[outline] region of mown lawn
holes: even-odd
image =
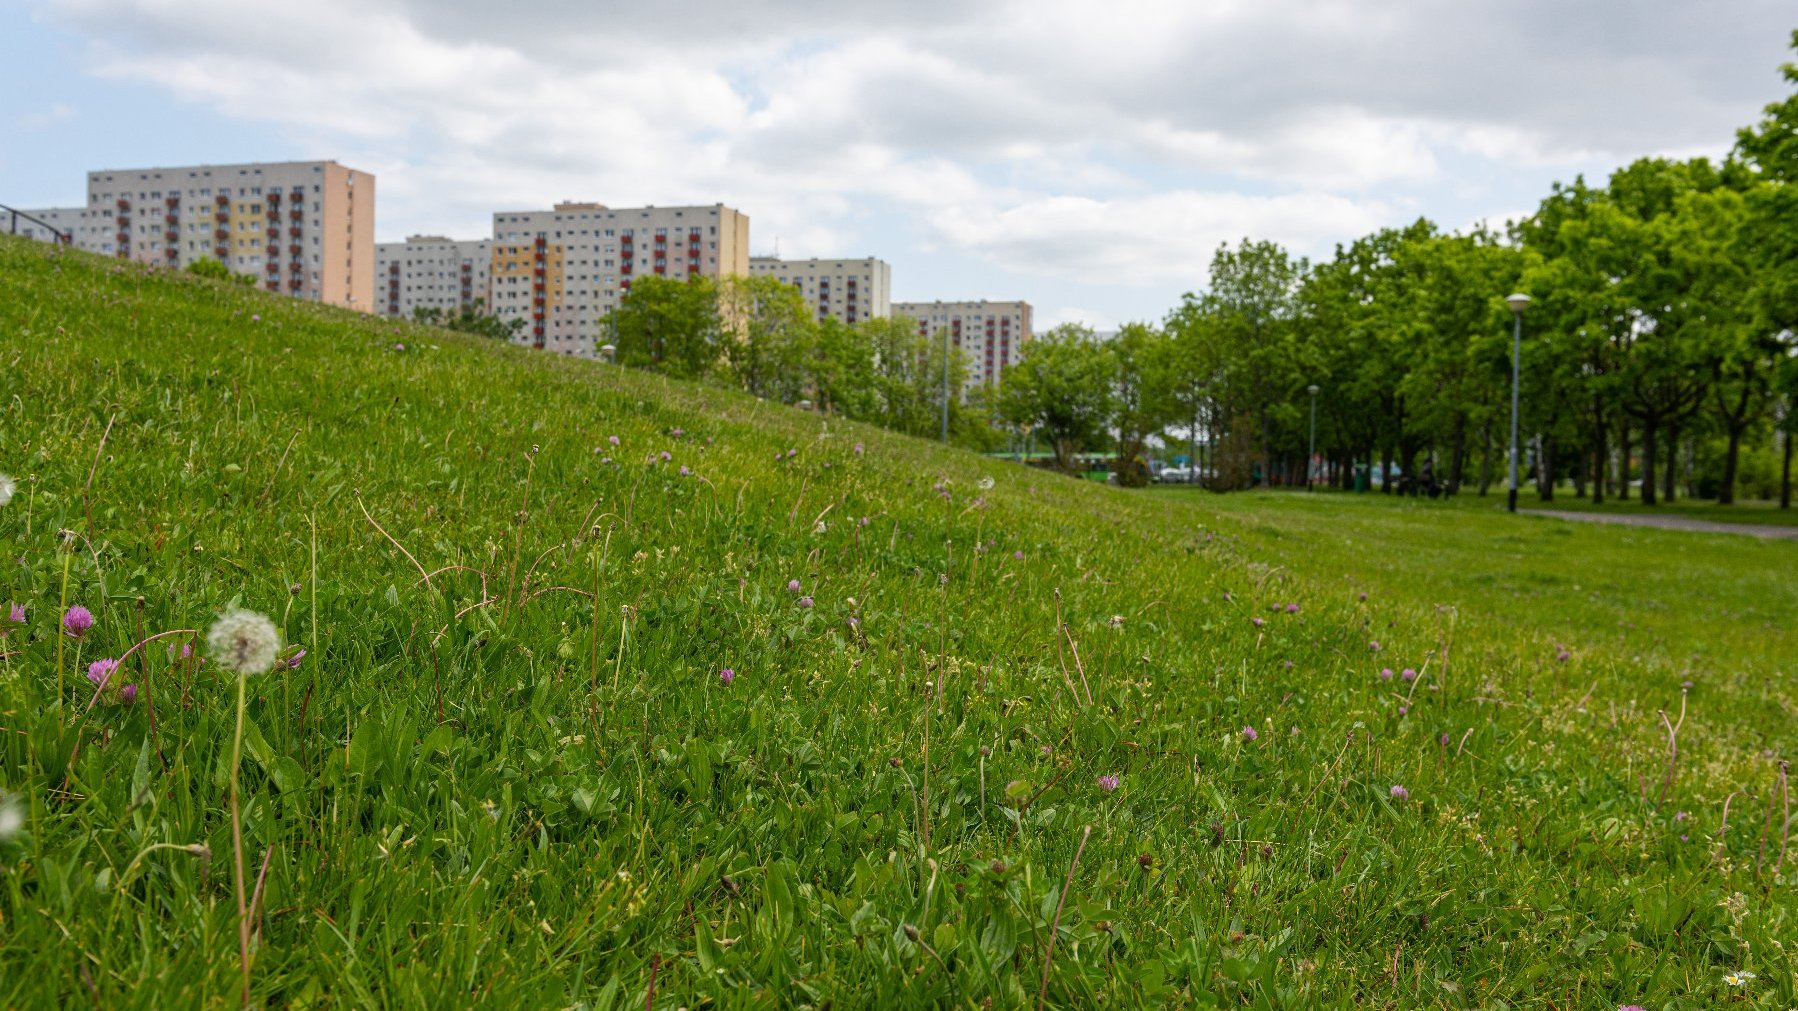
[[[1781,1008],[1794,1003],[1793,903],[1779,764],[1797,740],[1791,691],[1794,546],[1537,522],[1423,505],[1128,492],[1036,472],[741,397],[0,239],[0,467],[20,484],[0,513],[1,597],[26,609],[0,642],[0,776],[22,823],[0,846],[0,1006],[228,1006],[239,1002],[238,920],[229,787],[237,686],[193,635],[233,602],[272,616],[304,658],[249,681],[241,765],[243,877],[255,891],[252,1000],[290,1007],[1144,1007],[1189,1006],[1702,1007],[1733,998]],[[156,635],[125,662],[136,700],[94,694],[86,669]],[[78,640],[58,633],[65,602],[91,608],[97,623]],[[1661,708],[1678,721],[1689,681],[1672,767]]]

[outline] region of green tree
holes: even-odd
[[[485,300],[477,298],[469,306],[458,309],[456,313],[447,313],[439,307],[414,307],[413,322],[510,342],[525,328],[525,320],[521,318],[504,321],[485,312]]]
[[[719,308],[716,284],[707,277],[683,282],[653,275],[637,279],[622,299],[614,314],[617,356],[619,363],[658,371],[680,378],[700,378],[711,374],[724,358],[728,339]]]
[[[1176,416],[1181,406],[1175,393],[1184,387],[1178,373],[1179,360],[1173,351],[1172,341],[1162,330],[1142,322],[1125,324],[1109,344],[1115,366],[1113,408],[1119,484],[1139,488],[1150,481],[1145,452],[1148,439],[1160,433]]]
[[[1058,470],[1074,473],[1076,455],[1102,437],[1112,418],[1116,364],[1113,350],[1098,340],[1091,329],[1077,324],[1062,324],[1026,343],[1019,361],[1004,372],[999,397],[1000,413],[1009,422],[1032,425],[1052,445]]]
[[[717,285],[719,312],[735,339],[729,358],[733,374],[749,393],[791,404],[813,392],[815,377],[812,370],[817,328],[799,290],[771,276],[735,277],[723,278]]]

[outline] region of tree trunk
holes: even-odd
[[[1457,493],[1462,480],[1462,474],[1465,457],[1466,440],[1465,433],[1465,419],[1458,415],[1451,438],[1448,479],[1446,485],[1446,494],[1453,495]]]
[[[1608,432],[1601,406],[1595,406],[1596,423],[1594,427],[1594,450],[1592,480],[1593,484],[1592,501],[1595,505],[1603,503],[1610,462],[1609,457]]]
[[[1554,442],[1552,437],[1541,436],[1537,437],[1536,472],[1539,499],[1544,502],[1552,502],[1554,497]]]
[[[1586,495],[1586,481],[1592,457],[1588,450],[1581,450],[1577,464],[1570,471],[1576,499],[1584,499]]]
[[[1723,505],[1735,505],[1735,487],[1737,480],[1740,443],[1742,432],[1740,428],[1731,425],[1728,435],[1726,454],[1723,473],[1718,495],[1718,504]]]
[[[1627,419],[1620,423],[1619,439],[1620,453],[1618,465],[1617,497],[1619,501],[1629,501],[1631,482],[1630,478],[1631,464],[1631,430]],[[1653,504],[1651,497],[1647,504]]]
[[[1388,445],[1381,448],[1381,494],[1392,494],[1392,448]]]
[[[1482,497],[1486,496],[1489,492],[1492,481],[1493,461],[1493,450],[1492,427],[1489,421],[1482,429],[1482,436],[1483,450],[1478,479],[1478,494]]]
[[[1678,452],[1679,442],[1679,429],[1677,425],[1670,425],[1668,430],[1667,461],[1666,471],[1663,477],[1663,500],[1665,504],[1673,504],[1676,497]]]
[[[1642,475],[1641,500],[1644,505],[1653,506],[1657,504],[1655,482],[1657,460],[1656,427],[1651,420],[1644,419],[1642,435]]]
[[[1789,509],[1791,505],[1793,450],[1793,432],[1789,429],[1783,433],[1783,455],[1780,509]]]

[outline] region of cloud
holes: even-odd
[[[1371,228],[1427,213],[1451,224],[1530,200],[1506,181],[1542,178],[1655,152],[1716,151],[1783,88],[1775,72],[1789,34],[1789,0],[1731,0],[1710,6],[1648,0],[1623,8],[1532,0],[1209,0],[913,0],[693,0],[677,6],[469,0],[39,0],[47,18],[86,37],[90,70],[284,131],[297,145],[378,173],[383,238],[417,231],[485,233],[492,212],[579,197],[616,205],[727,202],[751,213],[755,248],[809,256],[868,250],[895,260],[956,251],[1050,293],[1065,279],[1151,292],[1198,284],[1217,244],[1254,235],[1317,256]]]
[[[55,102],[42,110],[30,113],[20,118],[20,125],[29,130],[41,130],[73,120],[78,112],[73,106],[63,102]]]

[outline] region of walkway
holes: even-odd
[[[1787,526],[1725,523],[1679,516],[1660,516],[1636,514],[1616,514],[1540,509],[1521,510],[1524,515],[1537,515],[1566,520],[1618,524],[1700,532],[1746,535],[1766,539],[1798,540],[1798,526]]]

